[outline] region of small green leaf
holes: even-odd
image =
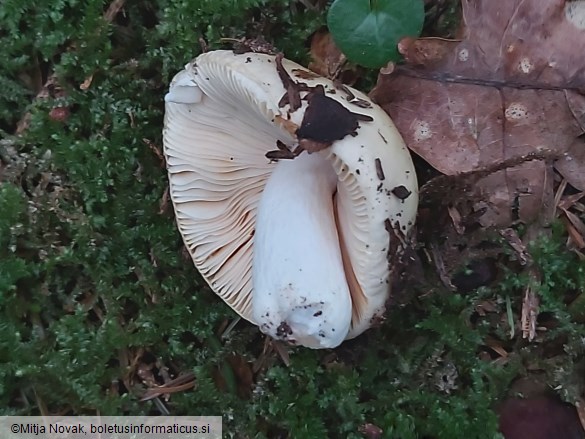
[[[377,68],[400,58],[397,48],[397,43],[405,36],[418,36],[422,29],[424,18],[424,6],[422,0],[335,0],[328,11],[328,26],[335,42],[348,59],[366,67]]]

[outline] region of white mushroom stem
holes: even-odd
[[[351,299],[344,271],[333,208],[333,196],[336,190],[337,177],[330,163],[318,154],[303,153],[293,160],[280,160],[267,183],[258,206],[254,239],[253,279],[254,291],[252,302],[253,317],[262,331],[276,338],[314,348],[330,348],[338,346],[347,336],[351,322]]]

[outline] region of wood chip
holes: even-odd
[[[378,158],[376,158],[375,161],[375,165],[377,177],[380,179],[378,180],[385,180],[385,175],[381,164],[381,160]]]
[[[402,201],[408,198],[412,193],[412,192],[402,185],[394,187],[391,191],[393,195],[394,195]]]

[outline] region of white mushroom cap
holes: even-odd
[[[322,84],[326,95],[354,113],[370,116],[374,121],[360,121],[356,136],[347,135],[321,151],[310,154],[306,152],[291,160],[270,161],[266,157],[267,152],[276,150],[277,140],[292,149],[299,143],[294,133],[301,125],[309,103],[303,100],[299,109],[291,111],[290,105],[278,106],[286,90],[276,68],[275,56],[250,53],[236,55],[229,51],[213,51],[201,55],[175,76],[166,97],[165,127],[163,134],[172,199],[180,232],[197,268],[213,290],[239,314],[273,336],[311,347],[332,347],[363,332],[381,315],[390,292],[388,254],[390,237],[386,227],[397,224],[405,234],[414,222],[418,200],[418,187],[411,157],[401,137],[387,114],[359,91],[347,88],[357,99],[370,104],[367,109],[348,102],[346,91],[336,89],[330,80],[318,77],[299,65],[285,59],[282,64],[293,80],[311,87]],[[409,197],[396,196],[398,186]]]

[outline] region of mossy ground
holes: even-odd
[[[221,335],[236,315],[205,286],[185,253],[165,196],[166,176],[160,153],[164,92],[173,74],[200,51],[199,38],[218,49],[220,37],[264,36],[296,61],[307,61],[306,38],[325,22],[324,13],[309,6],[319,2],[274,0],[195,1],[171,0],[140,0],[126,3],[109,24],[103,17],[110,2],[91,0],[58,0],[44,3],[27,0],[4,0],[0,8],[0,131],[0,414],[157,414],[224,415],[224,431],[235,437],[361,437],[366,422],[382,428],[386,437],[415,438],[496,437],[497,418],[493,408],[518,377],[538,373],[544,382],[572,403],[582,396],[585,328],[575,321],[584,315],[578,306],[568,307],[585,285],[585,269],[577,257],[564,248],[565,231],[561,226],[531,249],[540,273],[541,314],[554,323],[538,335],[538,343],[528,343],[517,330],[511,339],[509,321],[518,322],[524,288],[531,278],[507,267],[508,259],[498,261],[502,276],[493,286],[462,294],[435,289],[411,291],[407,303],[394,306],[381,326],[333,351],[289,350],[290,367],[251,325],[241,322],[223,339]],[[141,402],[146,389],[188,372],[194,377],[194,388]],[[42,87],[53,74],[56,85]],[[46,97],[34,98],[42,89]]]

